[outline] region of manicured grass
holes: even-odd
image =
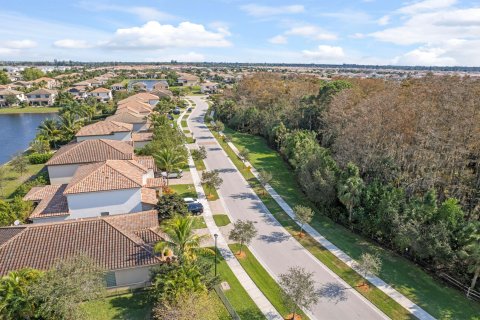
[[[244,269],[257,286],[280,314],[280,315],[285,316],[289,314],[290,310],[282,298],[282,289],[272,277],[268,273],[257,260],[253,254],[244,246],[242,250],[246,253],[245,257],[238,260]],[[240,244],[233,244],[229,246],[233,252],[238,252],[240,248]],[[302,319],[309,319],[300,309],[299,314],[302,314]]]
[[[193,221],[193,229],[202,229],[207,227],[204,219],[203,216],[194,216],[192,217]]]
[[[194,163],[197,170],[200,171],[206,170],[206,168],[203,160],[194,160]]]
[[[363,252],[372,252],[378,249],[382,260],[382,269],[379,276],[381,278],[435,317],[441,319],[474,319],[480,315],[480,304],[466,299],[463,294],[449,287],[438,281],[415,264],[397,254],[381,248],[361,236],[355,234],[321,214],[316,214],[311,224],[316,229],[326,238],[354,259],[358,259]],[[283,160],[277,152],[269,147],[263,138],[236,132],[226,128],[225,132],[231,136],[234,143],[239,147],[247,147],[250,152],[250,161],[256,169],[263,169],[271,172],[273,178],[270,184],[285,200],[292,207],[298,204],[313,206],[306,198],[293,176],[293,171]],[[306,237],[300,240],[312,252],[315,248],[317,259],[321,255],[325,257],[321,261],[328,265],[330,258],[325,249],[320,246],[312,239]],[[257,192],[265,203],[269,203],[268,208],[276,206],[275,214],[278,220],[284,215],[283,224],[293,224],[292,220],[282,211],[271,197],[267,197]],[[249,181],[254,184],[259,182],[250,174]],[[345,270],[341,272],[347,277],[354,277]],[[233,162],[238,166],[240,160]],[[332,260],[329,264],[338,264]],[[233,150],[228,153],[231,158]],[[244,175],[246,170],[241,170]]]
[[[197,192],[196,194],[195,188],[193,184],[180,184],[178,185],[170,185],[169,188],[179,195],[184,198],[186,197],[190,197],[195,198],[197,197]]]
[[[35,107],[29,106],[24,108],[16,107],[0,108],[0,114],[12,114],[31,113],[57,113],[59,110],[59,108],[49,107]]]
[[[187,134],[190,133],[190,130],[183,130],[183,132]]]
[[[220,227],[225,226],[231,223],[231,222],[228,216],[224,214],[216,214],[212,216],[217,226]]]
[[[152,306],[151,302],[148,301],[146,292],[137,292],[135,293],[130,293],[87,302],[82,307],[86,314],[86,319],[99,320],[124,319],[138,320],[149,319],[151,314]]]
[[[195,139],[194,138],[189,136],[190,137],[186,137],[186,143],[190,144],[195,142]]]
[[[214,201],[219,199],[219,197],[216,189],[208,187],[208,186],[202,183],[202,186],[204,190],[206,195],[207,195],[207,199],[210,201]]]
[[[185,120],[181,120],[181,124],[182,128],[188,128],[187,121]]]
[[[288,232],[318,259],[343,279],[356,290],[374,304],[387,315],[393,319],[410,319],[414,318],[409,312],[377,288],[372,286],[360,286],[365,282],[361,276],[324,248],[308,235],[302,238],[298,236],[298,227],[295,223],[281,208],[265,190],[251,172],[245,167],[240,159],[235,154],[232,149],[215,134],[218,140],[226,152],[256,193],[279,222],[285,227]]]
[[[0,199],[8,199],[17,188],[25,182],[40,172],[44,166],[43,164],[33,165],[29,164],[25,173],[21,174],[13,170],[10,165],[5,165],[7,169],[5,179],[0,190]]]
[[[256,320],[265,319],[265,318],[254,302],[242,286],[229,267],[221,255],[218,255],[218,261],[217,266],[218,274],[222,281],[226,281],[230,285],[230,290],[224,291],[225,295],[236,312],[237,312],[241,319]],[[213,271],[213,265],[212,267],[212,273]]]

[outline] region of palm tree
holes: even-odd
[[[349,215],[349,222],[351,226],[352,220],[352,216],[354,207],[360,203],[362,191],[364,186],[363,181],[359,175],[358,167],[351,163],[349,163],[347,167],[347,173],[348,177],[339,185],[338,192],[338,197],[340,201],[344,204],[348,211]]]
[[[60,118],[60,126],[64,140],[71,140],[75,134],[80,128],[81,127],[81,123],[77,120],[74,114],[68,112],[63,114]]]
[[[157,153],[153,155],[156,163],[161,170],[165,170],[167,177],[167,187],[169,184],[169,173],[170,173],[176,170],[179,170],[182,165],[185,164],[185,160],[184,156],[180,153],[178,149],[174,148],[166,148],[161,150]]]
[[[13,271],[9,273],[0,280],[0,318],[13,319],[27,319],[33,317],[35,314],[35,304],[29,292],[29,286],[40,278],[42,274],[40,271],[34,269],[27,268],[16,271]]]
[[[56,144],[60,137],[61,133],[59,129],[58,122],[55,120],[51,119],[47,119],[42,122],[42,123],[38,128],[40,134],[48,140],[52,142],[54,147],[55,148],[56,148]]]
[[[480,236],[475,236],[469,244],[464,247],[460,254],[468,264],[468,272],[473,273],[473,277],[472,279],[470,288],[468,289],[467,296],[469,296],[470,292],[475,288],[477,280],[480,274]]]
[[[169,219],[165,226],[164,231],[169,237],[169,241],[160,241],[155,245],[154,250],[164,256],[166,250],[172,250],[177,252],[180,257],[188,261],[195,261],[198,253],[208,253],[213,255],[214,251],[208,248],[201,248],[200,243],[206,236],[200,236],[193,233],[193,221],[192,217],[188,216],[183,217],[178,215],[170,219]]]

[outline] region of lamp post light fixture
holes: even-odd
[[[214,275],[217,276],[217,242],[218,234],[215,233],[214,235],[215,241],[215,260],[214,271]]]

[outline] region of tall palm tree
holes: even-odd
[[[63,114],[60,118],[60,126],[64,140],[70,141],[74,136],[77,131],[81,128],[81,123],[77,119],[75,115],[69,112]]]
[[[13,271],[9,273],[0,280],[0,318],[13,319],[27,319],[33,317],[35,314],[35,303],[29,293],[29,286],[40,278],[42,274],[40,271],[34,269],[27,268],[16,271]]]
[[[210,254],[215,252],[208,248],[204,248],[200,247],[200,243],[206,236],[200,236],[193,233],[193,220],[191,216],[176,216],[172,218],[165,224],[164,231],[169,237],[169,241],[161,241],[156,244],[154,248],[155,251],[163,255],[167,249],[177,252],[180,257],[188,261],[193,261],[197,259],[197,253],[206,253]]]
[[[181,166],[185,164],[185,158],[179,150],[175,148],[166,148],[161,150],[157,153],[153,155],[157,166],[162,170],[165,170],[167,177],[167,187],[169,184],[169,173],[170,173],[181,168]]]
[[[347,171],[348,177],[339,185],[338,190],[338,197],[340,201],[345,205],[348,211],[349,215],[349,222],[351,226],[353,211],[354,207],[360,203],[362,191],[364,185],[363,181],[359,175],[358,167],[351,163],[349,163],[347,167]]]
[[[42,123],[38,128],[40,134],[48,140],[52,142],[55,149],[57,146],[57,142],[60,138],[61,134],[61,130],[59,129],[59,125],[57,121],[52,119],[47,119],[42,122]]]

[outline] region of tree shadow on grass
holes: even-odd
[[[123,295],[116,297],[109,298],[111,306],[117,309],[118,311],[113,318],[113,319],[117,320],[124,319],[138,320],[149,319],[151,318],[151,311],[153,306],[152,301],[148,299],[148,296],[146,292],[137,292],[132,295]]]

